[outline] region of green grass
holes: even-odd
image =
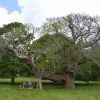
[[[82,82],[78,82],[76,85],[76,89],[64,89],[63,85],[59,84],[55,84],[51,82],[47,81],[43,83],[44,88],[42,89],[44,90],[19,90],[17,87],[20,82],[32,80],[32,78],[17,78],[16,80],[16,84],[15,85],[11,85],[9,82],[11,80],[5,79],[0,79],[0,100],[100,100],[100,85],[99,83],[95,83],[94,85],[94,83],[86,84]]]

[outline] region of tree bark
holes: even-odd
[[[11,84],[14,84],[15,82],[15,77],[11,77]]]
[[[28,54],[28,56],[26,60],[26,64],[30,67],[31,72],[34,76],[35,72],[35,66],[32,60],[32,55],[30,54]]]
[[[38,77],[37,80],[37,84],[36,88],[40,90],[42,89],[42,82],[41,77]]]
[[[75,88],[74,79],[74,75],[71,73],[69,72],[65,74],[66,79],[65,82],[65,88],[69,88],[74,89]]]
[[[51,75],[44,74],[42,77],[43,80],[50,80],[55,82],[62,83],[65,81],[65,76],[63,75],[59,75],[55,74]]]

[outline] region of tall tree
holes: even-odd
[[[8,51],[13,53],[17,58],[23,61],[28,65],[30,69],[32,74],[36,74],[34,75],[36,76],[38,80],[37,85],[37,86],[40,90],[42,87],[40,79],[35,72],[35,67],[33,59],[33,55],[31,50],[30,48],[34,40],[34,34],[35,30],[34,26],[30,24],[31,25],[23,25],[22,23],[14,22],[15,23],[11,23],[7,25],[5,25],[1,28],[0,29],[0,34],[3,34],[0,37],[0,42],[1,42],[0,46],[1,48],[5,48],[5,50],[7,49]]]
[[[73,68],[71,71],[67,69],[66,74],[67,76],[66,77],[70,79],[69,82],[66,82],[66,87],[74,87],[73,83],[70,82],[74,82],[70,80],[75,78],[71,78],[75,71],[75,69],[78,70],[79,65],[85,63],[86,59],[87,60],[91,61],[99,66],[100,66],[99,59],[100,61],[100,54],[96,52],[95,51],[95,55],[97,53],[99,56],[98,60],[96,59],[92,56],[91,56],[93,53],[93,48],[94,48],[100,45],[100,25],[99,21],[100,17],[93,17],[85,15],[76,14],[72,14],[70,15],[64,17],[56,18],[52,18],[47,20],[47,23],[44,24],[42,28],[42,29],[41,33],[42,32],[45,34],[51,34],[56,33],[65,34],[65,36],[70,37],[73,42],[73,44],[77,51],[73,51],[71,55],[72,57],[73,55],[73,58],[77,55],[81,54],[82,56],[83,57],[77,60],[72,64],[67,64],[68,69],[69,68]],[[70,55],[69,58],[69,60],[73,61],[70,59]],[[73,67],[71,66],[74,66],[74,69]]]
[[[70,41],[71,39],[73,49],[71,49],[72,51],[69,49],[69,53],[70,51],[72,55],[67,58],[66,75],[65,73],[66,79],[66,87],[72,88],[76,87],[74,85],[74,76],[75,70],[78,70],[78,66],[82,63],[83,63],[87,60],[90,60],[95,63],[99,65],[99,63],[97,59],[92,59],[91,54],[92,54],[91,50],[100,44],[100,27],[99,17],[92,17],[84,15],[77,14],[73,14],[65,17],[48,19],[48,22],[43,25],[38,32],[42,33],[43,34],[58,34],[58,33],[63,35],[64,33],[64,37],[71,38]],[[0,29],[0,34],[2,34],[0,37],[1,38],[0,41],[1,41],[3,45],[2,46],[13,52],[19,59],[23,59],[29,66],[33,74],[35,74],[36,67],[34,63],[34,55],[35,57],[33,50],[31,49],[33,45],[32,45],[34,42],[34,32],[37,31],[35,28],[30,25],[31,26],[26,26],[20,23],[10,23],[12,24],[5,25],[1,28]],[[39,87],[41,89],[42,86],[40,80],[41,82],[41,76],[39,76],[37,75]],[[82,59],[77,59],[73,62],[72,57],[73,59],[77,56],[75,55],[79,55],[80,53],[82,57]],[[42,49],[42,52],[46,51],[51,45],[52,48],[52,45],[47,44],[46,47],[47,45],[46,49]],[[63,48],[60,52],[64,53],[65,51],[65,47],[63,47]],[[78,51],[76,52],[75,53],[75,48]],[[50,79],[50,77],[47,78]],[[54,78],[53,75],[52,77]],[[57,40],[56,42],[58,42]],[[64,59],[64,56],[63,57]]]

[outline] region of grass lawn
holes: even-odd
[[[76,85],[76,89],[71,89],[73,90],[68,89],[64,89],[64,87],[60,84],[55,84],[51,82],[48,81],[43,83],[43,88],[44,86],[43,90],[21,90],[17,89],[17,85],[21,82],[29,80],[32,80],[32,78],[17,78],[16,80],[16,84],[14,85],[12,85],[8,82],[11,80],[5,79],[0,79],[0,100],[100,100],[100,83],[97,83],[93,84],[95,83],[86,84],[82,82],[78,82]]]

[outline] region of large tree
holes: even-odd
[[[41,37],[41,38],[34,42],[32,48],[34,52],[34,55],[38,55],[37,56],[35,60],[35,63],[37,67],[40,67],[37,69],[40,69],[43,80],[44,78],[47,79],[54,81],[64,82],[65,83],[65,87],[69,87],[72,88],[71,86],[75,87],[73,83],[74,82],[75,74],[75,69],[73,70],[74,66],[75,68],[74,63],[75,63],[79,60],[83,58],[80,52],[79,55],[76,55],[72,56],[73,52],[77,52],[77,48],[74,46],[74,42],[70,39],[64,35],[57,33],[59,34],[53,34],[51,35],[47,34]],[[68,73],[72,74],[70,75],[72,76],[68,77]]]
[[[78,59],[72,64],[68,63],[66,67],[69,68],[71,68],[71,70],[67,69],[66,74],[67,78],[68,78],[71,80],[67,81],[69,80],[67,79],[66,86],[67,87],[74,87],[74,85],[72,84],[74,84],[72,80],[75,79],[72,77],[74,77],[73,75],[75,71],[75,70],[79,71],[79,66],[87,62],[88,61],[97,65],[100,66],[100,50],[96,51],[95,47],[96,48],[98,45],[100,48],[100,17],[93,17],[86,15],[74,14],[72,14],[64,17],[48,19],[47,21],[48,22],[44,24],[41,30],[43,30],[40,32],[43,32],[45,34],[56,34],[54,33],[59,34],[59,33],[61,34],[65,34],[65,37],[67,37],[71,38],[71,41],[73,41],[73,45],[76,49],[76,52],[75,50],[71,53],[71,57],[69,56],[69,60],[73,61],[71,59],[72,56],[72,59],[73,58],[81,54],[82,57],[79,59]],[[98,55],[97,57],[95,56],[94,58],[93,53],[94,52],[95,52],[94,55]],[[86,64],[89,68],[90,66]],[[74,65],[74,69],[73,67]],[[85,66],[84,67],[85,69]]]
[[[5,50],[9,50],[8,51],[13,53],[15,57],[16,56],[19,59],[23,61],[29,66],[31,73],[35,75],[37,78],[38,79],[37,84],[37,88],[41,89],[42,87],[40,79],[41,78],[37,76],[39,75],[35,73],[36,71],[35,72],[35,67],[33,59],[34,56],[32,51],[31,50],[31,46],[34,40],[34,35],[35,29],[33,25],[23,25],[22,23],[14,22],[15,23],[11,23],[7,25],[5,25],[1,28],[0,29],[0,35],[1,33],[0,40],[0,48],[5,48]]]
[[[33,74],[35,74],[38,79],[38,86],[41,90],[42,87],[41,82],[41,74],[37,74],[37,72],[35,71],[37,67],[35,65],[34,60],[35,56],[33,51],[32,48],[34,41],[34,35],[35,31],[38,31],[39,33],[46,34],[59,34],[64,35],[65,38],[72,38],[70,39],[69,39],[72,44],[71,53],[71,58],[70,55],[65,59],[67,59],[66,64],[67,62],[66,69],[66,75],[65,73],[66,79],[66,87],[73,88],[75,87],[74,82],[74,75],[76,70],[78,70],[78,66],[83,63],[87,60],[89,60],[99,65],[99,60],[92,57],[90,56],[93,54],[92,50],[98,45],[100,44],[100,28],[99,17],[92,17],[84,15],[76,14],[74,15],[69,15],[65,17],[48,19],[46,23],[38,30],[31,26],[26,26],[20,23],[13,23],[6,25],[5,25],[1,28],[0,29],[0,34],[2,34],[0,37],[1,38],[0,41],[1,41],[3,45],[1,45],[10,51],[11,51],[15,54],[17,58],[21,59],[26,62],[29,66]],[[46,49],[44,48],[40,54],[42,54],[42,53],[51,48],[52,48],[52,45],[47,44],[46,47],[47,45]],[[55,75],[52,76],[52,78],[44,75],[45,78],[50,79],[56,80],[59,76]],[[81,59],[77,59],[73,62],[72,58],[76,58],[75,57],[80,54],[81,55]],[[59,52],[65,53],[65,47]],[[62,56],[63,58],[66,56]],[[70,46],[68,47],[69,49],[70,47]],[[40,50],[38,49],[37,49],[38,51]],[[70,48],[69,50],[70,53]],[[50,41],[52,41],[51,39]],[[57,40],[56,42],[58,42]],[[75,50],[76,48],[76,52]]]
[[[80,52],[79,52],[74,43],[72,40],[64,35],[60,34],[56,33],[58,34],[51,34],[53,35],[47,34],[43,36],[39,39],[33,43],[32,50],[34,53],[35,57],[34,62],[37,67],[38,71],[40,72],[40,76],[44,79],[48,79],[57,82],[64,82],[66,87],[74,88],[75,87],[74,82],[75,77],[77,76],[77,79],[85,81],[87,81],[91,80],[93,72],[93,69],[97,68],[99,68],[99,66],[90,59],[84,58],[83,54]],[[96,75],[98,74],[99,70],[98,70]],[[69,76],[68,78],[68,74],[72,74]],[[97,76],[94,78],[98,77],[100,76]],[[75,53],[78,52],[78,54]],[[95,68],[93,66],[95,65]],[[100,58],[98,58],[99,59],[100,61]]]

